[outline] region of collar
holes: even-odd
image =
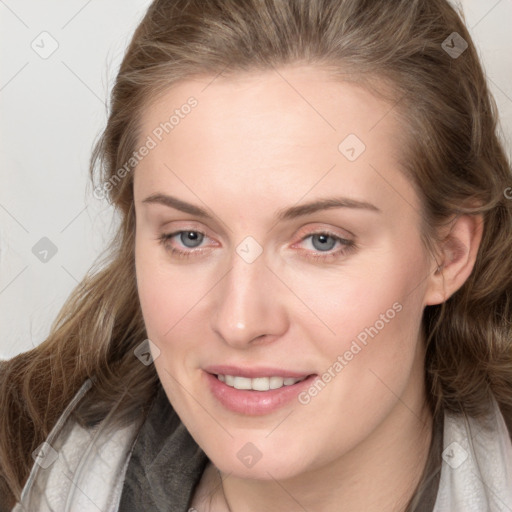
[[[503,512],[512,510],[512,442],[502,414],[496,400],[491,395],[491,406],[488,414],[480,418],[470,417],[464,414],[445,413],[443,457],[438,495],[433,512]]]

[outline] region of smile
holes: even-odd
[[[302,381],[308,377],[299,378],[279,377],[281,376],[262,377],[250,378],[238,376],[218,374],[217,376],[218,380],[233,388],[240,390],[266,391],[279,389],[285,386],[290,386]]]
[[[277,369],[263,368],[246,369],[225,366],[221,367],[209,367],[207,371],[203,371],[204,384],[216,404],[226,410],[246,416],[258,416],[270,414],[284,407],[296,405],[298,394],[306,389],[317,378],[316,374],[306,374]]]

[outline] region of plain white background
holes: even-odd
[[[106,122],[106,100],[127,43],[150,1],[146,0],[70,0],[66,2],[25,0],[0,0],[0,359],[6,359],[35,346],[46,338],[51,324],[68,295],[108,243],[115,227],[114,217],[106,202],[94,198],[88,177],[90,151]],[[502,134],[509,156],[512,148],[512,19],[512,0],[461,0],[468,27],[483,61],[490,87],[500,109]]]

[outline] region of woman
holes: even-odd
[[[400,0],[378,3],[361,0],[156,1],[136,30],[116,79],[107,126],[94,152],[91,169],[101,162],[103,172],[93,194],[111,199],[122,219],[109,259],[81,283],[60,313],[46,342],[2,365],[0,470],[5,510],[13,510],[332,511],[336,510],[423,511],[509,510],[512,506],[512,260],[511,168],[496,133],[497,113],[468,31],[446,0]]]

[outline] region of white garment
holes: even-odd
[[[13,512],[89,512],[98,510],[102,512],[118,512],[125,474],[140,423],[123,428],[112,428],[112,418],[108,417],[94,429],[85,429],[66,419],[92,384],[87,380],[68,406],[46,440],[39,462],[34,464],[22,493],[21,501],[14,507]],[[512,512],[512,442],[497,402],[493,399],[492,411],[487,417],[479,420],[446,413],[444,421],[443,458],[438,494],[433,512]]]
[[[486,418],[479,420],[459,415],[445,414],[443,452],[443,462],[437,497],[433,512],[512,512],[512,445],[509,433],[497,402],[493,399],[492,411]]]
[[[117,512],[121,496],[124,478],[135,438],[140,425],[134,424],[122,429],[109,429],[109,416],[93,429],[85,429],[75,422],[67,421],[69,416],[85,393],[89,390],[92,384],[89,378],[83,385],[67,407],[41,447],[42,457],[38,457],[23,489],[20,502],[13,508],[11,512]]]

